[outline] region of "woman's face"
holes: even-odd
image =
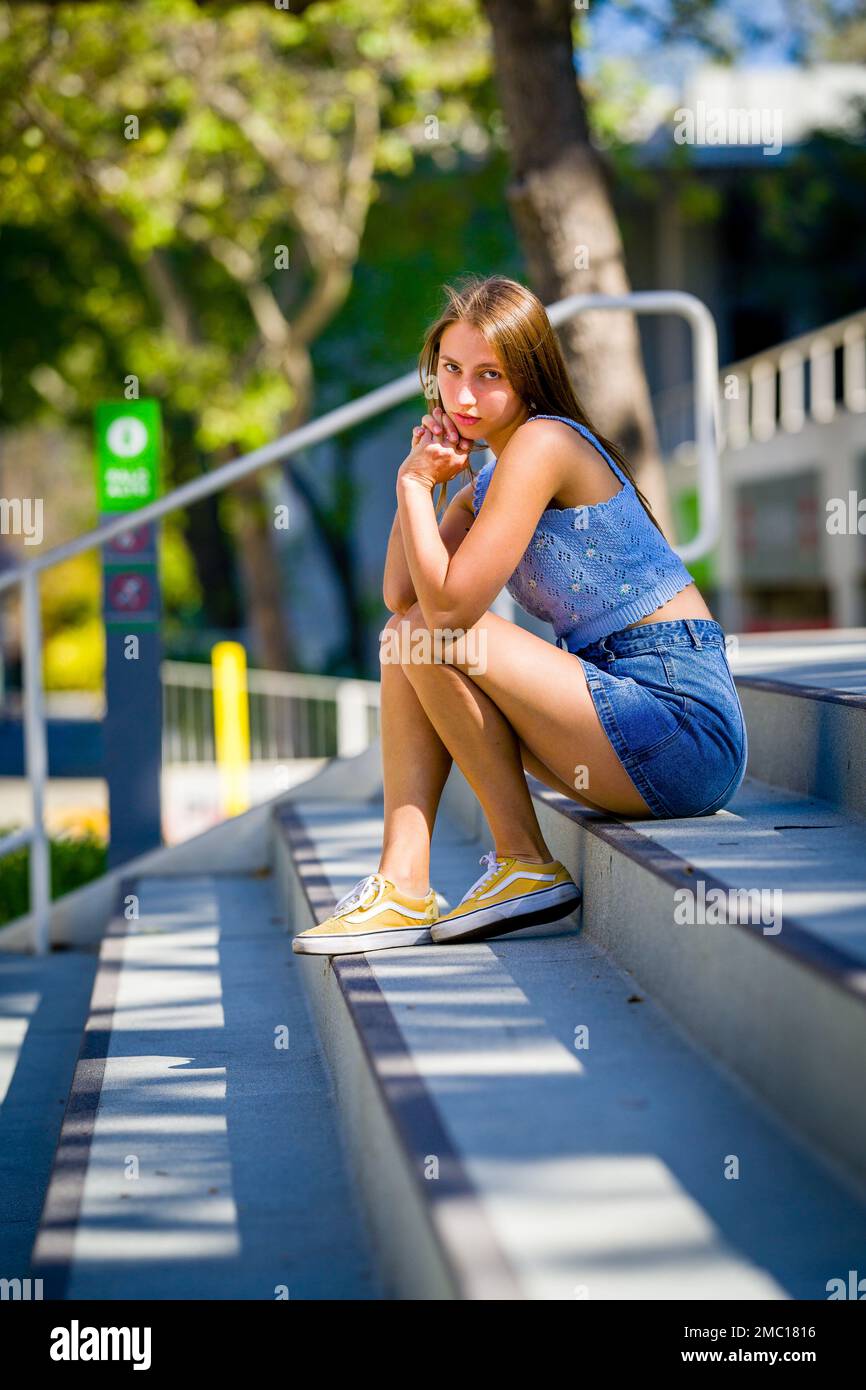
[[[527,409],[508,381],[498,356],[479,330],[461,321],[447,325],[440,342],[437,378],[441,399],[446,412],[453,418],[462,435],[470,439],[485,439],[492,447],[529,415]]]

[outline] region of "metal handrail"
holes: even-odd
[[[688,543],[672,547],[685,563],[698,559],[712,550],[719,538],[721,518],[721,489],[718,452],[719,424],[718,369],[718,346],[715,322],[707,306],[694,295],[679,291],[641,291],[620,296],[574,295],[558,302],[546,311],[555,327],[578,312],[599,309],[627,309],[649,314],[680,313],[687,321],[692,331],[694,374],[695,441],[698,473],[698,530]]]
[[[0,857],[25,843],[30,843],[30,897],[35,954],[45,954],[49,945],[50,881],[49,849],[44,820],[44,802],[47,773],[47,744],[41,673],[42,641],[38,584],[39,573],[128,531],[200,500],[268,465],[288,458],[421,393],[417,371],[410,371],[392,382],[210,472],[137,509],[126,512],[22,565],[0,572],[0,592],[19,582],[22,586],[25,641],[24,662],[25,769],[31,790],[32,820],[30,828],[0,839]],[[710,551],[718,539],[720,520],[720,484],[716,443],[718,435],[718,355],[715,325],[709,309],[695,296],[682,291],[641,291],[619,296],[573,295],[546,308],[554,327],[582,311],[623,309],[646,314],[679,313],[689,322],[693,337],[696,438],[698,469],[699,525],[697,534],[683,547],[674,547],[685,563]]]

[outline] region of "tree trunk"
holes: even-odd
[[[207,626],[213,628],[236,628],[242,625],[243,615],[235,582],[235,559],[219,518],[219,497],[213,494],[188,508],[186,538],[191,551],[202,593],[202,602]]]
[[[509,135],[513,180],[506,193],[533,287],[546,305],[576,293],[620,295],[630,291],[620,235],[601,158],[590,142],[587,112],[576,72],[571,33],[572,10],[569,0],[483,0],[492,30],[497,87]],[[578,395],[597,428],[619,445],[669,542],[676,539],[634,314],[623,311],[603,310],[578,314],[558,330]]]
[[[202,594],[202,606],[207,626],[213,628],[239,628],[244,621],[238,591],[235,560],[229,540],[219,519],[219,496],[212,494],[186,509],[186,540],[191,552]],[[180,416],[171,420],[170,429],[175,470],[174,483],[180,485],[200,475],[208,468],[208,460],[194,442],[195,420],[190,416]]]
[[[232,526],[237,558],[243,582],[247,618],[253,633],[255,647],[253,664],[260,664],[271,670],[298,670],[297,654],[288,633],[281,575],[274,547],[274,518],[266,503],[259,473],[239,480],[227,489],[233,504]],[[241,449],[220,450],[219,463],[239,457]]]
[[[355,537],[358,508],[358,493],[353,471],[354,449],[347,432],[343,431],[332,439],[337,459],[331,505],[323,504],[303,469],[283,464],[284,475],[302,499],[307,509],[310,525],[321,546],[323,556],[330,561],[332,577],[339,590],[343,603],[346,639],[343,650],[334,654],[339,669],[351,673],[363,674],[368,663],[366,644],[367,621],[366,608],[360,589],[361,570]]]

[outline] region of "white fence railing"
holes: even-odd
[[[719,405],[718,426],[719,451],[742,449],[751,443],[768,441],[778,433],[797,434],[809,420],[824,424],[833,421],[841,407],[853,414],[866,411],[866,309],[720,368],[718,382]],[[664,454],[673,454],[678,446],[696,438],[693,420],[693,384],[684,383],[654,394],[652,402]]]
[[[283,761],[297,758],[350,757],[366,749],[379,733],[380,684],[375,681],[250,669],[246,673],[249,708],[250,756],[252,762]],[[163,700],[163,760],[164,764],[205,763],[215,760],[213,669],[209,664],[164,660],[161,664]]]

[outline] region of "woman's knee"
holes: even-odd
[[[417,640],[413,640],[413,635],[419,627],[423,626],[423,617],[419,604],[415,603],[403,612],[393,613],[379,632],[379,656],[380,666],[393,665],[401,668],[404,672],[420,659]]]

